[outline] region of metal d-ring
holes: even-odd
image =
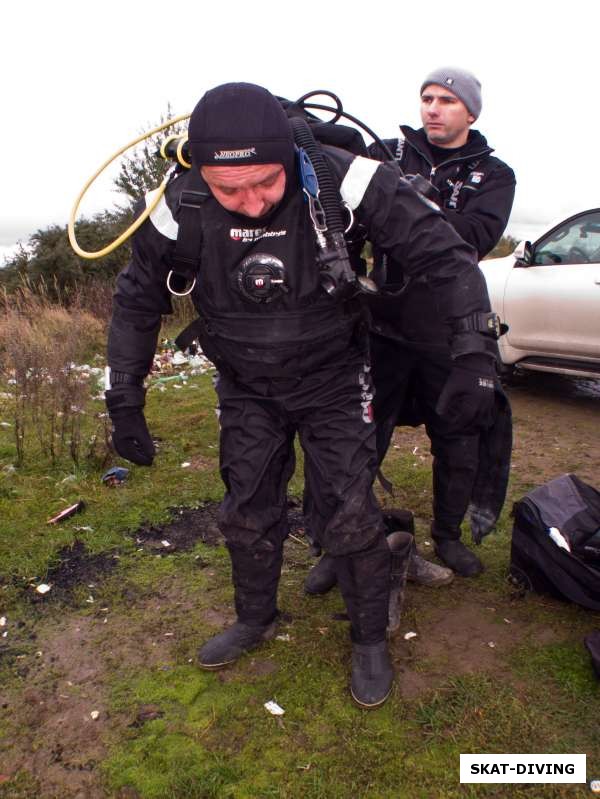
[[[167,287],[171,294],[175,296],[181,296],[181,297],[189,295],[193,290],[196,284],[196,278],[194,278],[190,288],[183,292],[178,292],[173,289],[170,284],[171,276],[173,273],[172,269],[168,274],[166,282]]]
[[[351,208],[347,202],[343,202],[342,205],[347,209],[349,216],[349,225],[345,228],[344,233],[348,233],[354,224],[354,220],[355,221],[353,212]]]

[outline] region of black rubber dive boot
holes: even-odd
[[[245,653],[255,648],[264,642],[273,638],[277,630],[278,617],[272,623],[262,626],[251,626],[238,621],[230,627],[207,641],[198,651],[197,660],[199,666],[204,669],[211,670],[218,670],[236,661]]]
[[[473,577],[483,572],[484,568],[482,563],[478,557],[467,547],[460,540],[446,539],[435,539],[435,553],[444,564],[460,575],[466,577]]]
[[[306,593],[312,595],[320,595],[325,594],[331,590],[337,583],[337,576],[335,566],[334,557],[324,553],[320,560],[310,570],[304,582],[304,588]]]
[[[352,656],[351,677],[351,695],[356,703],[365,708],[374,708],[382,704],[390,693],[393,680],[393,671],[387,647],[386,632],[388,621],[391,574],[392,570],[392,553],[385,536],[380,533],[366,550],[338,557],[336,561],[340,590],[344,599],[351,623]],[[394,533],[401,536],[408,534]]]
[[[386,640],[375,644],[364,644],[352,643],[351,696],[360,707],[367,709],[372,709],[382,705],[391,693],[393,681],[393,670]]]

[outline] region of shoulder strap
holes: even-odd
[[[202,228],[200,210],[202,205],[210,196],[203,183],[199,180],[194,184],[194,188],[182,189],[178,199],[178,233],[175,247],[170,258],[171,271],[167,279],[167,286],[172,293],[178,295],[185,295],[192,291],[199,268],[202,243]]]

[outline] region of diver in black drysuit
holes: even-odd
[[[136,463],[151,464],[155,452],[143,415],[144,397],[143,380],[150,370],[162,316],[171,312],[171,299],[166,285],[177,235],[182,191],[201,191],[208,195],[197,212],[203,235],[200,264],[192,297],[200,317],[198,331],[202,349],[218,368],[216,383],[220,416],[220,471],[226,489],[218,520],[231,556],[237,623],[200,648],[199,664],[206,668],[219,668],[273,635],[277,618],[277,589],[286,534],[286,486],[294,470],[293,441],[297,432],[305,455],[305,476],[312,499],[310,525],[323,548],[335,558],[337,576],[351,622],[352,656],[352,696],[366,708],[383,703],[391,688],[393,674],[386,643],[391,561],[380,510],[371,490],[377,462],[367,335],[359,297],[324,292],[316,262],[315,230],[297,176],[294,144],[289,123],[278,101],[263,88],[247,84],[226,84],[207,93],[193,111],[189,128],[193,168],[170,181],[164,197],[134,237],[132,259],[118,279],[108,345],[111,387],[106,394],[117,452]],[[401,260],[410,273],[426,273],[449,325],[455,320],[490,307],[484,282],[471,250],[437,212],[424,203],[392,166],[324,147],[324,155],[342,195],[375,244]],[[245,175],[251,165],[283,164],[286,186],[280,199],[261,217],[249,217],[225,208],[214,181],[201,179],[198,167],[231,167],[225,175]],[[489,350],[479,333],[449,335],[458,364]],[[489,414],[489,392],[480,392],[480,415]],[[272,277],[257,280],[255,270],[266,263]]]

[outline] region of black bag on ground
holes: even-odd
[[[511,578],[526,589],[549,594],[561,599],[574,602],[589,609],[600,611],[600,492],[571,474],[565,474],[531,491],[513,506],[514,523],[512,537],[510,572]],[[570,551],[558,545],[549,533],[552,527],[569,545]]]

